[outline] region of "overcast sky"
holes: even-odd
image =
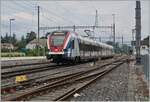
[[[27,32],[33,31],[37,32],[37,5],[41,6],[40,7],[40,27],[47,26],[58,26],[71,25],[69,26],[76,25],[94,25],[95,19],[95,10],[98,10],[98,25],[109,26],[112,24],[112,14],[115,14],[116,32],[117,37],[119,37],[123,35],[125,40],[123,41],[129,41],[132,39],[131,30],[135,28],[135,0],[125,1],[73,1],[28,1],[10,1],[4,0],[2,1],[1,2],[1,21],[2,27],[1,31],[3,36],[7,31],[9,34],[9,20],[10,18],[14,18],[16,20],[12,22],[13,27],[12,28],[12,32],[14,32],[17,36],[19,38],[23,35],[25,36]],[[142,26],[142,38],[146,37],[149,33],[149,0],[141,0]],[[111,36],[110,31],[110,29],[96,29],[98,30],[94,31],[102,37],[109,37]],[[41,36],[45,33],[41,30],[40,34]],[[121,40],[117,39],[115,39],[119,41]]]

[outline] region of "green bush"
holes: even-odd
[[[10,52],[10,49],[6,49],[5,48],[1,49],[1,52]],[[11,49],[11,52],[17,52],[17,50],[15,49]]]
[[[14,51],[16,50],[11,50],[11,52],[10,54],[9,52],[10,50],[8,49],[4,49],[0,52],[3,52],[1,53],[1,57],[10,57],[8,56],[15,57],[28,56],[38,56],[38,49],[36,48],[32,49],[25,49]],[[46,47],[44,48],[39,48],[39,54],[40,56],[44,56],[46,52],[47,47],[46,49]]]
[[[31,49],[27,51],[26,52],[26,56],[38,56],[38,49],[36,48],[32,49]],[[43,48],[39,48],[39,55],[41,56],[45,55],[45,49]]]
[[[11,52],[13,53],[1,53],[1,57],[20,57],[25,56],[25,53],[15,52]]]

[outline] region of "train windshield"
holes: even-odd
[[[52,45],[57,46],[58,45],[62,45],[64,41],[65,37],[65,33],[53,33],[52,35],[51,42],[52,40]]]

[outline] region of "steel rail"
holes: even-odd
[[[30,91],[25,92],[14,97],[7,97],[3,100],[19,100],[24,97],[28,97],[26,96],[30,95],[40,92],[44,90],[48,90],[47,89],[56,87],[62,85],[67,84],[73,81],[73,82],[79,80],[89,77],[93,76],[94,75],[83,77],[78,78],[80,79],[74,79],[71,81],[68,81],[69,80],[67,79],[72,79],[74,77],[78,77],[76,75],[74,76],[72,76],[68,78],[58,81],[54,82],[55,83],[50,83],[46,85],[39,87],[33,90],[28,90]],[[82,72],[79,74],[84,75],[82,74],[87,72],[86,71]],[[103,72],[105,72],[106,71],[102,71],[102,72],[100,72],[96,74],[95,75],[99,74]],[[64,81],[68,80],[67,81],[69,82],[64,82]]]
[[[34,78],[35,79],[30,79],[21,83],[17,84],[15,82],[12,86],[12,84],[6,86],[2,86],[1,91],[2,93],[6,93],[11,91],[11,89],[15,91],[16,89],[15,88],[19,87],[20,90],[20,86],[26,87],[27,86],[31,84],[32,82],[32,84],[35,83],[43,83],[49,80],[51,80],[61,78],[69,75],[57,76],[59,77],[49,78],[47,80],[47,78],[41,81],[36,81],[36,79],[47,77],[52,75],[52,74],[50,75],[46,75]],[[103,65],[99,66],[102,67],[103,67],[112,63],[111,61],[111,63],[107,63]],[[56,72],[58,73],[53,73],[53,74],[57,74],[61,72]],[[65,70],[66,73],[68,70]],[[96,69],[91,69],[94,70]]]
[[[1,73],[1,76],[2,80],[8,78],[13,77],[19,75],[27,74],[34,73],[47,70],[52,70],[57,68],[66,67],[72,66],[73,65],[68,65],[64,64],[66,65],[51,65],[41,66],[35,67],[28,69],[19,70],[6,72],[5,73]]]
[[[75,93],[79,91],[88,85],[92,83],[98,79],[103,77],[105,75],[113,70],[113,69],[118,67],[124,63],[123,61],[122,63],[120,63],[117,65],[111,68],[103,73],[98,74],[98,75],[89,81],[85,84],[82,85],[82,86],[78,88],[74,88],[62,95],[54,99],[53,101],[63,101],[70,97]]]
[[[25,87],[28,85],[30,85],[32,82],[32,84],[35,83],[39,83],[37,84],[42,83],[44,83],[48,81],[57,80],[59,80],[61,78],[62,80],[62,78],[77,74],[78,73],[80,72],[77,72],[73,73],[65,75],[53,77],[51,77],[47,79],[48,76],[52,76],[51,75],[47,75],[39,77],[32,79],[29,80],[21,83],[15,84],[14,82],[14,85],[4,86],[1,88],[1,93],[7,93],[5,92],[9,90],[10,92],[11,89],[15,89],[16,90],[15,88],[22,86]],[[46,79],[39,81],[41,82],[37,81],[35,80],[37,79],[46,77]],[[57,73],[58,75],[58,72]],[[59,71],[59,73],[60,73],[60,72]],[[55,72],[55,74],[56,74],[56,73]],[[32,85],[31,84],[31,86],[32,86]]]
[[[26,66],[33,65],[43,64],[47,64],[51,62],[38,62],[36,63],[24,64],[11,65],[1,66],[1,69],[6,69],[16,67]]]
[[[33,68],[21,69],[17,70],[13,70],[6,72],[2,72],[1,74],[1,78],[4,79],[19,75],[26,74],[35,73],[36,72],[43,71],[47,70],[54,69],[61,67],[67,67],[75,65],[73,64],[64,64],[60,65],[52,65],[38,66],[34,66]],[[90,61],[84,61],[86,62],[82,62],[78,64],[76,64],[77,65],[83,64],[88,62]],[[54,67],[49,69],[50,68],[47,67]]]
[[[11,89],[15,91],[15,87],[16,89],[19,85],[19,90],[20,88],[20,86],[26,86],[32,83],[33,84],[34,83],[38,83],[36,82],[40,83],[45,82],[48,80],[55,79],[53,78],[48,78],[47,80],[47,78],[41,81],[36,81],[36,79],[38,79],[50,76],[56,74],[58,74],[62,72],[67,72],[68,70],[64,70],[66,71],[62,71],[54,73],[49,75],[50,74],[42,76],[38,77],[40,76],[30,79],[29,79],[26,81],[18,83],[13,83],[6,85],[2,86],[1,91],[3,93],[7,93],[11,91],[12,90]],[[56,77],[54,78],[58,78],[60,77]],[[64,76],[59,76],[62,77]],[[72,69],[68,69],[70,70]],[[65,76],[66,76],[66,75],[65,74]],[[12,93],[13,92],[11,92],[11,93]]]

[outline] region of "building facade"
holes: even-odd
[[[39,39],[39,40],[39,44],[37,39],[36,39],[35,39],[31,41],[26,45],[26,49],[32,49],[36,48],[37,44],[38,45],[42,48],[46,47],[46,45],[47,39]]]

